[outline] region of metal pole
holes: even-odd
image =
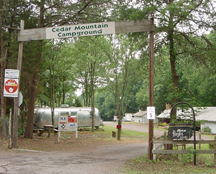
[[[193,124],[194,130],[194,151],[195,149],[194,156],[194,165],[196,165],[196,129],[195,116],[194,110],[192,106],[191,106],[193,113],[193,120],[194,126]]]
[[[18,104],[19,100],[17,96],[15,99],[14,97],[14,104],[13,121],[13,133],[12,146],[13,148],[17,148],[18,147],[17,143],[18,139]],[[20,77],[21,73],[22,59],[23,43],[24,42],[19,42],[18,58],[17,69],[18,71],[19,69],[19,75],[18,84],[20,84]],[[20,25],[21,30],[24,30],[24,20],[21,20]],[[21,85],[18,85],[18,92],[19,90],[19,86]]]
[[[150,54],[149,71],[149,106],[153,106],[153,86],[154,70],[154,66],[153,68],[154,64],[154,31],[150,31]],[[153,148],[153,142],[152,144],[153,138],[153,120],[149,119],[149,149],[148,147],[149,151],[149,159],[152,160],[153,160],[153,156],[152,152]],[[153,20],[152,18],[152,22],[153,24]]]

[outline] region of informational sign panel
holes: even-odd
[[[147,107],[147,119],[155,119],[155,107]]]
[[[4,81],[4,94],[3,92],[4,97],[18,97],[18,79],[13,79],[5,78]]]
[[[77,131],[78,126],[77,117],[78,116],[68,116],[68,130],[71,131]]]
[[[171,139],[184,140],[191,138],[193,134],[192,127],[180,126],[170,126],[168,131],[168,135]]]
[[[19,79],[19,70],[15,69],[5,69],[5,78]]]
[[[60,115],[59,118],[58,126],[59,136],[57,137],[60,137],[60,131],[76,131],[76,139],[78,136],[78,117],[76,116],[72,116]]]
[[[18,87],[19,79],[19,70],[15,69],[5,69],[5,73],[4,86],[3,96],[6,97],[18,97],[19,92],[18,89],[19,85]]]
[[[58,129],[60,131],[67,131],[68,129],[68,116],[59,116],[59,120]]]
[[[87,36],[98,35],[111,34],[115,33],[115,22],[103,22],[101,23],[91,23],[87,24],[71,25],[66,26],[52,27],[46,28],[46,39],[69,38],[74,37]]]

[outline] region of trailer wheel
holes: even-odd
[[[99,129],[99,126],[95,126],[96,129]]]

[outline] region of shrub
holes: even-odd
[[[202,130],[203,133],[211,133],[211,128],[207,127],[204,127]]]

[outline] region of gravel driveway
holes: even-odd
[[[93,151],[83,153],[81,152],[64,153],[38,152],[28,152],[18,151],[14,153],[10,154],[1,154],[0,161],[0,173],[3,174],[61,174],[59,173],[69,174],[74,173],[79,174],[104,174],[102,173],[111,174],[117,174],[122,173],[121,170],[124,165],[125,161],[141,155],[147,153],[147,148],[146,144],[121,144],[121,146],[117,145],[113,146],[108,146],[102,147]]]
[[[104,145],[88,151],[80,152],[49,152],[31,151],[13,150],[9,150],[1,153],[0,158],[0,174],[62,174],[67,174],[71,173],[82,174],[104,174],[102,173],[111,174],[118,174],[123,173],[122,170],[126,161],[144,154],[147,154],[147,148],[148,144],[146,142],[142,142],[136,143],[131,142],[129,143],[123,143],[111,145]],[[110,124],[109,122],[104,124]],[[114,127],[116,124],[114,122]]]

